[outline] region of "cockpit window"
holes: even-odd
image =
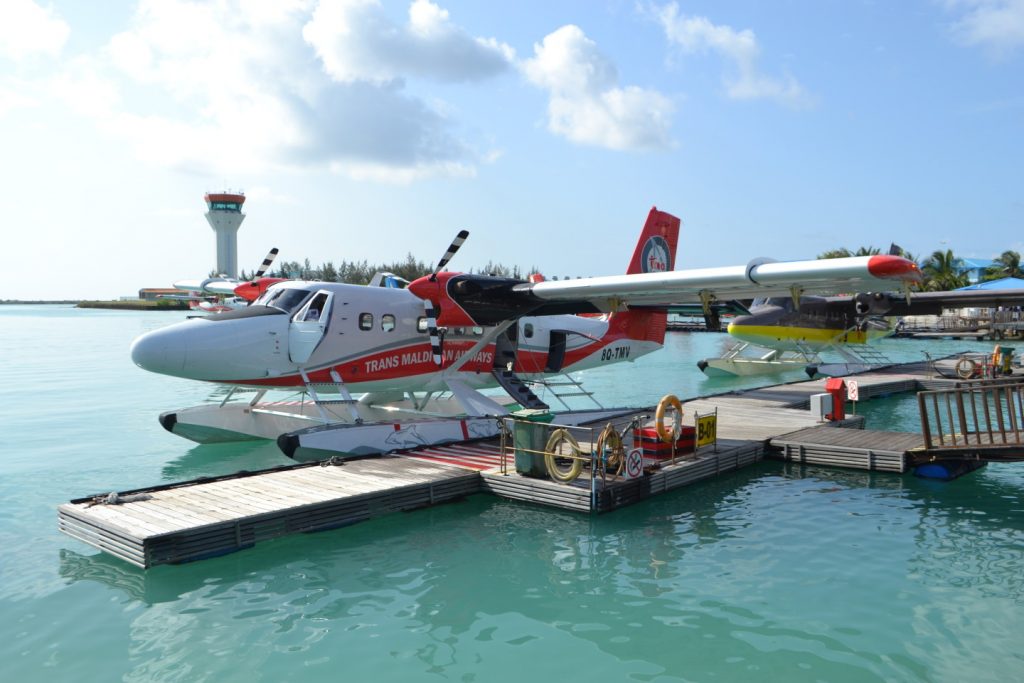
[[[276,308],[287,313],[291,313],[298,309],[313,292],[311,290],[294,288],[277,288],[266,291],[253,303]]]

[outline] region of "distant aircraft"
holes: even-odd
[[[864,293],[853,295],[826,297],[803,296],[796,307],[792,297],[759,298],[752,302],[747,313],[734,318],[728,327],[728,334],[739,342],[722,357],[702,359],[697,366],[708,375],[745,375],[774,373],[811,366],[819,371],[853,372],[878,364],[878,355],[863,351],[867,345],[894,332],[885,318],[898,316],[940,314],[946,308],[1011,306],[1024,304],[1024,289],[901,293]],[[823,351],[833,351],[845,360],[835,368],[822,363],[819,353]]]
[[[250,281],[241,281],[223,276],[210,277],[203,279],[181,280],[174,283],[173,288],[191,293],[186,296],[167,295],[161,298],[190,300],[196,303],[191,308],[216,313],[245,308],[272,285],[284,280],[284,278],[263,277],[275,259],[279,251],[276,247],[271,249]]]

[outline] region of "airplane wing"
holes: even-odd
[[[204,279],[196,279],[180,280],[173,283],[173,288],[184,291],[197,291],[211,293],[232,294],[234,289],[240,282],[223,278],[206,278]],[[218,290],[212,289],[214,286],[222,288]],[[223,289],[229,285],[231,286],[229,290]]]
[[[513,287],[513,292],[530,295],[546,302],[587,301],[603,310],[625,305],[669,306],[677,304],[811,293],[826,294],[887,290],[919,282],[921,278],[919,269],[913,262],[898,256],[876,255],[872,256],[785,262],[768,262],[758,259],[745,266],[738,266],[611,276],[521,284]]]
[[[922,274],[916,264],[899,256],[876,255],[870,256],[806,261],[778,262],[757,259],[744,266],[640,273],[557,281],[531,282],[471,274],[439,273],[418,279],[407,288],[419,298],[439,302],[441,309],[438,325],[490,324],[526,315],[605,312],[636,306],[666,308],[682,304],[702,304],[759,297],[893,290],[919,282]]]
[[[204,287],[204,291],[214,294],[219,294],[229,296],[234,295],[235,288],[237,288],[241,283],[234,281],[221,280],[208,283]]]
[[[157,295],[156,299],[167,300],[192,301],[197,301],[201,298],[193,295],[178,295],[160,294],[162,295]]]
[[[940,315],[944,309],[973,307],[986,308],[993,308],[1001,306],[1024,306],[1024,289],[1005,289],[1001,290],[959,290],[936,292],[911,292],[909,303],[904,293],[884,292],[827,298],[824,303],[830,312],[838,312],[850,315],[900,316],[909,315]]]

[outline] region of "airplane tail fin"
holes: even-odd
[[[627,274],[649,273],[670,271],[674,268],[678,238],[681,222],[677,217],[653,207],[650,211],[627,270]],[[610,323],[624,331],[629,338],[653,342],[659,344],[663,344],[667,322],[667,313],[659,311],[634,310],[612,314]]]
[[[653,207],[649,213],[626,273],[631,274],[668,271],[673,270],[674,266],[679,230],[681,222],[679,218]]]

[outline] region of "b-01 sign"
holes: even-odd
[[[715,442],[717,441],[717,414],[713,413],[705,416],[696,417],[696,445],[698,448]]]

